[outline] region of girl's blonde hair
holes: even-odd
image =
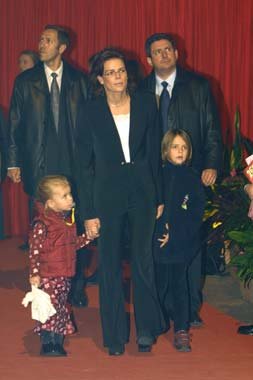
[[[40,181],[37,187],[36,195],[36,199],[42,203],[44,204],[48,201],[47,200],[51,199],[53,194],[54,188],[54,186],[70,186],[70,184],[68,180],[65,176],[59,175],[49,175],[44,177],[40,180]]]
[[[163,138],[161,145],[161,151],[162,159],[164,162],[168,160],[168,152],[172,145],[173,141],[176,136],[180,136],[183,139],[187,146],[188,150],[187,156],[186,158],[186,162],[190,161],[192,157],[192,146],[191,141],[189,136],[184,130],[178,129],[174,129],[167,131]]]

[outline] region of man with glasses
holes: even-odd
[[[203,77],[191,71],[186,71],[177,64],[178,58],[178,52],[175,40],[170,34],[164,33],[158,33],[152,35],[146,40],[145,47],[148,64],[153,68],[151,74],[146,77],[142,83],[141,88],[150,91],[156,95],[158,101],[162,132],[164,134],[170,129],[182,129],[186,131],[190,137],[193,149],[191,166],[199,173],[204,186],[210,186],[214,184],[216,180],[218,171],[221,165],[222,140],[221,136],[219,119],[213,97],[211,93],[208,81]],[[192,327],[200,327],[203,323],[199,315],[202,300],[201,283],[201,253],[199,253],[193,261],[189,269],[188,275],[189,279],[190,301],[191,308],[190,313],[190,322]]]

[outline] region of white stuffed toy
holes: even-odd
[[[49,318],[55,314],[56,314],[56,311],[54,307],[51,302],[50,297],[49,295],[40,289],[32,285],[31,287],[31,291],[27,293],[22,301],[22,305],[26,308],[31,301],[31,309],[32,319],[36,320],[42,323],[45,323]]]

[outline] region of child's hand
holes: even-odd
[[[166,245],[169,240],[169,234],[167,233],[168,234],[164,234],[163,237],[158,239],[159,242],[161,242],[160,247],[161,248]]]
[[[30,284],[36,287],[39,287],[40,285],[40,276],[38,275],[33,275],[31,276],[30,276],[29,280]]]
[[[160,247],[161,248],[163,247],[168,243],[169,239],[169,233],[164,233],[166,234],[163,234],[162,238],[159,238],[158,241],[161,242]],[[169,227],[167,222],[165,225],[166,230],[169,230]]]

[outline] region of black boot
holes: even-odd
[[[40,354],[42,356],[52,357],[61,356],[66,356],[66,352],[64,355],[62,351],[63,350],[58,350],[58,345],[55,344],[55,334],[54,333],[49,331],[43,330],[41,333],[41,342],[42,342]]]
[[[58,334],[55,333],[54,336],[54,345],[55,351],[57,351],[60,355],[58,356],[67,356],[67,353],[63,347],[64,337],[64,335]]]

